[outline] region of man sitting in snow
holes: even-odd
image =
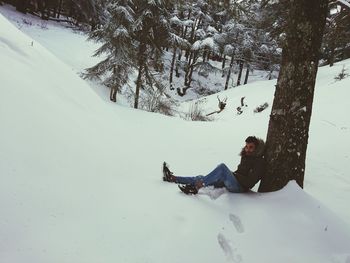
[[[264,148],[265,145],[263,140],[259,139],[254,136],[249,136],[245,141],[246,144],[240,153],[241,161],[235,172],[231,172],[227,166],[223,163],[219,165],[211,172],[207,176],[184,177],[176,176],[170,171],[165,161],[163,165],[163,181],[178,183],[180,190],[187,194],[197,194],[199,189],[207,186],[222,187],[226,187],[227,190],[231,192],[238,193],[245,192],[254,187],[254,185],[263,177],[265,170],[265,160],[263,156]]]

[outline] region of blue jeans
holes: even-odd
[[[239,183],[236,178],[226,165],[222,163],[222,164],[218,165],[214,170],[207,175],[206,176],[184,177],[182,177],[176,176],[176,183],[184,184],[188,184],[195,185],[196,181],[202,181],[204,185],[205,186],[209,186],[217,184],[223,183],[227,190],[231,192],[239,193],[244,191],[240,184]]]

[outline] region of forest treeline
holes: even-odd
[[[186,1],[158,0],[3,0],[0,3],[8,3],[14,5],[18,11],[35,15],[43,19],[69,22],[88,31],[90,39],[102,43],[101,47],[96,51],[95,56],[103,55],[103,60],[86,71],[85,78],[99,78],[103,84],[110,88],[110,99],[115,102],[117,94],[129,81],[132,71],[137,73],[133,95],[135,108],[139,108],[140,89],[152,97],[161,95],[165,88],[176,89],[178,95],[183,96],[192,85],[194,71],[206,77],[212,71],[222,75],[224,89],[228,89],[231,75],[233,71],[237,74],[235,86],[247,83],[250,71],[256,69],[265,70],[272,78],[272,73],[279,70],[281,55],[281,48],[285,39],[285,18],[288,14],[290,1],[283,0],[279,1],[259,0],[234,1],[194,0]],[[321,52],[321,64],[332,66],[334,62],[350,57],[350,14],[347,6],[337,1],[329,1],[329,8]],[[163,54],[165,50],[171,54],[170,65],[165,71]],[[174,86],[174,78],[181,78],[182,85]],[[220,64],[220,68],[213,66],[213,61]],[[157,111],[150,106],[150,111]]]

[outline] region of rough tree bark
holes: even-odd
[[[310,118],[311,118],[315,81],[318,67],[319,53],[327,11],[328,0],[293,0],[288,7],[289,12],[287,20],[286,33],[286,38],[283,49],[281,68],[276,86],[275,95],[270,118],[266,144],[266,150],[265,155],[267,162],[267,169],[266,174],[261,183],[259,189],[260,192],[275,191],[281,189],[291,180],[296,180],[299,186],[303,187],[306,151],[308,142]]]
[[[237,80],[237,86],[241,85],[241,80],[243,69],[244,62],[241,60],[238,61],[239,67],[239,72]]]
[[[142,80],[142,76],[143,66],[141,65],[139,65],[137,81],[136,82],[136,87],[134,103],[134,108],[136,109],[138,108],[139,98],[140,91],[142,83],[141,78]]]
[[[173,75],[174,67],[176,59],[176,55],[177,49],[175,45],[173,48],[173,56],[172,58],[170,72],[169,81],[171,89],[173,89],[172,86],[173,79]]]
[[[194,68],[194,67],[198,58],[198,51],[191,51],[191,52],[187,68],[186,67],[185,77],[184,86],[189,88],[191,84],[192,80],[192,76]]]
[[[185,29],[184,28],[183,33],[182,38],[185,39],[186,39],[188,28],[187,24],[185,27],[184,25]],[[191,16],[192,12],[192,10],[189,10],[187,18],[187,20],[189,20]],[[179,52],[178,60],[181,61],[182,53],[182,49],[180,53]]]
[[[113,87],[113,88],[110,89],[110,99],[112,102],[116,102],[117,94],[117,89]]]
[[[139,98],[140,91],[142,83],[142,74],[144,69],[145,59],[146,45],[143,43],[141,43],[139,47],[139,52],[138,65],[139,69],[138,70],[138,75],[136,83],[136,87],[134,104],[134,108],[136,109],[138,108]]]
[[[226,61],[226,55],[224,55],[223,58],[222,65],[222,69],[226,68],[225,67]]]
[[[223,89],[227,90],[228,88],[230,78],[232,69],[233,68],[234,60],[234,53],[233,55],[232,53],[231,58],[229,69],[227,75],[225,84],[225,88]]]
[[[246,73],[244,83],[245,86],[248,82],[250,68],[250,64],[248,63],[247,63]]]
[[[62,8],[63,0],[60,0],[59,2],[57,16],[56,18],[60,18]]]
[[[112,102],[116,102],[118,89],[115,85],[114,87],[111,87],[110,90],[110,99]],[[115,66],[113,69],[113,73],[115,76],[117,69]]]
[[[202,57],[203,55],[203,60],[201,61],[206,62],[207,56],[207,51],[206,50],[204,51]]]

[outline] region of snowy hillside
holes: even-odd
[[[26,35],[0,15],[0,174],[1,178],[0,191],[0,256],[1,262],[51,263],[138,262],[328,262],[350,263],[350,213],[347,205],[350,198],[349,130],[348,105],[350,78],[337,82],[333,81],[343,64],[350,68],[350,61],[345,61],[332,68],[320,68],[317,83],[305,179],[305,192],[292,182],[280,192],[261,194],[256,193],[234,194],[222,190],[204,189],[196,196],[187,196],[181,193],[175,185],[161,181],[161,164],[166,159],[176,174],[193,175],[204,174],[223,161],[234,171],[239,161],[238,153],[246,136],[253,134],[265,138],[270,110],[255,114],[252,109],[266,101],[271,105],[275,81],[258,82],[223,92],[220,97],[228,96],[227,106],[223,112],[215,115],[216,122],[191,122],[136,110],[106,102],[96,95],[89,85],[76,74],[75,60],[71,58],[72,64],[63,58],[66,49],[50,51],[41,43]],[[206,98],[202,105],[207,112],[217,109],[217,99],[215,95]],[[244,95],[248,106],[241,115],[236,115],[236,108]],[[189,105],[183,104],[179,110],[184,112]]]

